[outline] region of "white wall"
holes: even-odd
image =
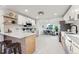
[[[43,32],[42,24],[43,25],[52,24],[56,24],[60,26],[59,23],[60,20],[62,20],[62,18],[56,18],[52,19],[47,19],[43,20],[45,19],[37,20],[37,25],[36,23],[37,27],[37,30],[39,30],[39,34],[42,34]]]
[[[3,19],[4,11],[2,10],[0,10],[0,31],[3,32],[4,32],[4,23],[3,25],[4,21],[4,17]],[[0,41],[3,41],[4,39],[4,37],[1,33],[0,35]]]

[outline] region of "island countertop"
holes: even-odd
[[[15,32],[8,33],[2,32],[0,32],[0,34],[5,35],[12,37],[14,37],[20,39],[21,39],[28,36],[35,35],[35,33],[27,32],[23,32],[21,31],[17,32],[19,31]]]

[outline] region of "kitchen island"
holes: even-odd
[[[12,40],[13,44],[14,42],[18,42],[22,44],[21,45],[22,54],[29,54],[34,52],[35,50],[35,43],[36,37],[35,33],[27,32],[23,31],[25,32],[19,31],[14,32],[8,33],[0,32],[0,34],[4,35],[4,40]]]

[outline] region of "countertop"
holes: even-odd
[[[9,36],[21,39],[22,38],[27,37],[33,35],[35,35],[35,33],[25,32],[18,32],[6,33],[0,32],[0,34]]]
[[[79,34],[70,34],[66,33],[66,34],[68,37],[69,38],[74,42],[79,45]]]
[[[31,32],[25,31],[23,31],[21,26],[15,25],[11,25],[6,27],[4,32],[0,32],[0,34],[9,36],[21,39],[22,38],[33,35],[34,35],[36,34]],[[10,32],[6,32],[7,28],[8,28],[12,31]]]
[[[73,35],[68,35],[71,40],[79,45],[79,38],[77,37],[71,36]]]

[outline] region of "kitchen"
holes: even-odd
[[[79,33],[78,35],[79,31],[79,6],[77,5],[49,5],[49,6],[47,5],[43,6],[45,5],[38,6],[40,5],[35,6],[31,5],[22,5],[24,6],[18,5],[14,5],[16,6],[11,5],[7,5],[5,6],[1,6],[2,8],[0,10],[0,53],[3,54],[74,54],[79,53],[79,47],[78,42],[79,42],[78,38],[79,40]]]
[[[1,33],[0,31],[1,39],[0,37],[1,41],[0,46],[1,50],[0,48],[1,51],[0,52],[3,54],[9,54],[14,53],[15,54],[19,53],[19,54],[23,53],[24,54],[29,53],[33,53],[33,52],[35,49],[35,38],[36,40],[35,36],[36,38],[35,33],[35,21],[30,19],[31,18],[28,18],[23,15],[22,15],[10,10],[5,10],[7,11],[3,10],[0,10],[3,11],[1,12],[5,14],[2,14],[1,13],[1,18],[2,16],[1,21]],[[26,47],[27,45],[27,49]],[[20,20],[17,20],[18,19]]]

